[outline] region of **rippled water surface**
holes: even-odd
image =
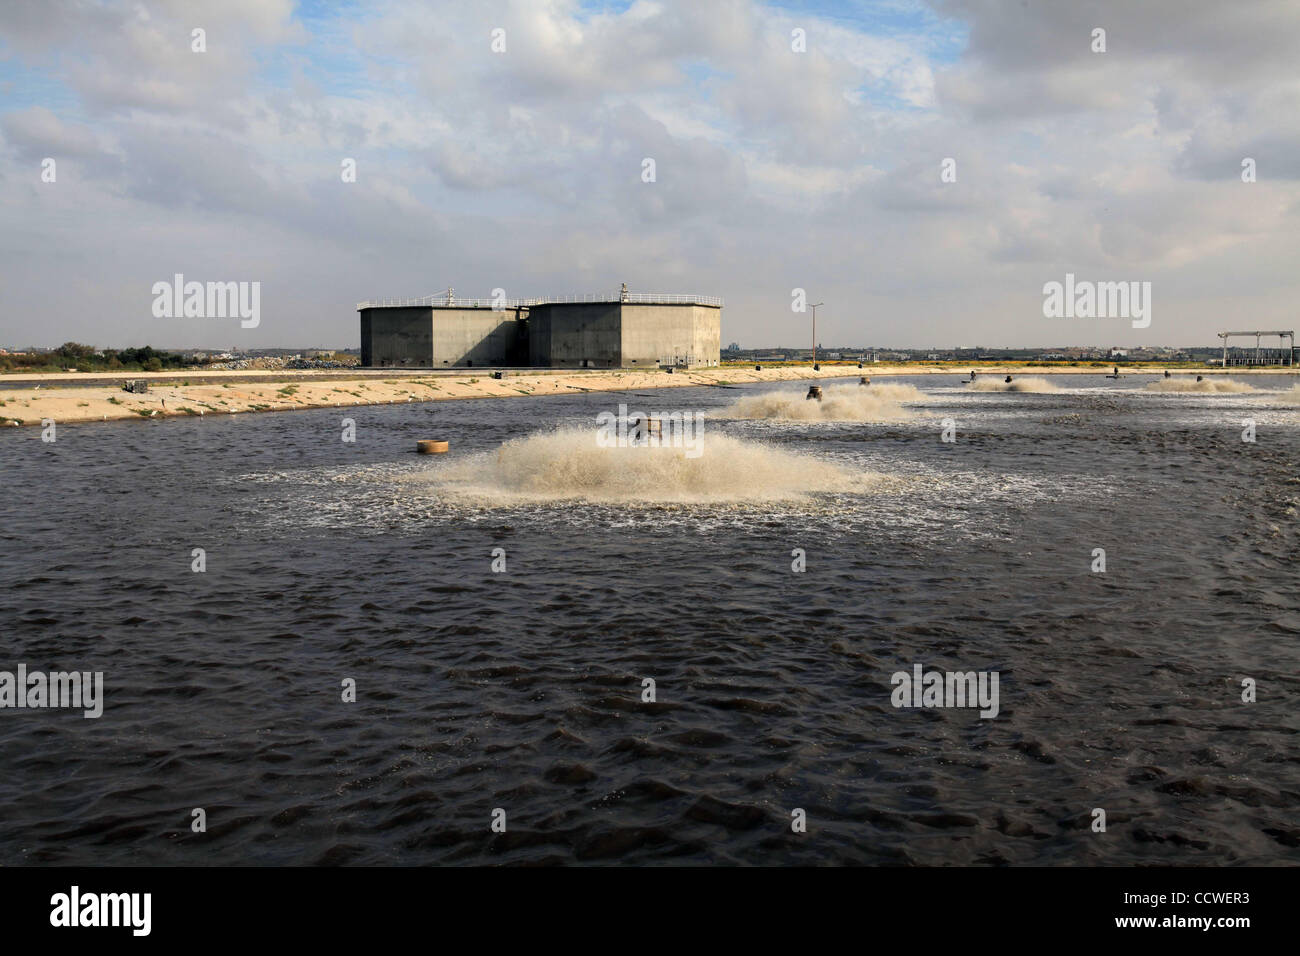
[[[794,384],[436,403],[60,427],[52,445],[33,428],[0,431],[0,668],[103,670],[106,706],[98,721],[67,711],[0,710],[0,863],[371,864],[570,862],[970,864],[1300,863],[1300,601],[1296,580],[1300,405],[1289,378],[1250,378],[1251,392],[1152,391],[1153,376],[1051,378],[1058,391],[967,390],[956,376],[903,378],[891,409],[842,394],[832,415],[786,412]],[[625,401],[635,410],[702,409],[707,415],[699,457],[595,446],[595,415]],[[944,670],[997,670],[1001,713],[892,707],[890,676],[917,663]],[[450,439],[448,457],[413,455],[416,438]],[[808,833],[791,833],[792,809],[807,810]],[[190,831],[193,807],[207,810],[208,832]],[[192,548],[206,549],[206,573],[191,572]],[[490,832],[493,809],[506,810],[507,833]],[[1257,681],[1257,703],[1242,703],[1242,679]],[[1106,809],[1107,833],[1091,832],[1094,807]],[[356,442],[341,442],[343,417],[356,419]],[[356,680],[358,702],[341,701],[343,679]],[[1106,550],[1106,574],[1091,572],[1095,548]],[[656,703],[642,702],[643,679],[656,681]],[[807,572],[792,573],[793,550],[805,551]],[[1242,442],[1245,419],[1256,422],[1257,442]],[[939,441],[947,418],[957,441]]]

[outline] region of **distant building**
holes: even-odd
[[[567,299],[462,299],[452,291],[418,300],[389,300],[359,303],[362,365],[371,367],[514,366],[612,368],[699,367],[719,365],[722,299],[689,295],[628,293],[625,287],[618,294]]]
[[[370,367],[519,366],[527,364],[527,341],[524,328],[526,309],[519,306],[495,309],[489,300],[465,300],[461,302],[424,302],[413,304],[360,303],[361,365]]]
[[[630,294],[622,301],[564,302],[542,302],[529,307],[527,334],[530,365],[542,367],[656,367],[663,366],[706,367],[719,365],[721,299],[687,296],[638,296]]]

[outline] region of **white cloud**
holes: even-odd
[[[570,1],[368,5],[355,21],[305,27],[288,2],[55,3],[0,4],[0,56],[43,84],[68,90],[76,107],[27,101],[0,112],[0,210],[8,226],[0,290],[0,344],[81,337],[105,344],[232,344],[230,334],[160,326],[148,316],[148,286],[175,271],[262,282],[273,310],[247,341],[256,344],[355,343],[354,302],[364,296],[418,294],[444,287],[556,294],[618,285],[726,295],[725,337],[751,344],[803,341],[789,314],[789,288],[803,286],[828,302],[822,340],[850,343],[1060,342],[1088,334],[1041,324],[1040,285],[1066,271],[1153,280],[1178,325],[1155,323],[1144,340],[1188,342],[1211,336],[1227,292],[1206,295],[1209,277],[1248,298],[1261,321],[1290,313],[1300,190],[1299,87],[1290,64],[1300,46],[1300,14],[1294,4],[1181,2],[1033,4],[935,0],[944,37],[964,23],[971,43],[955,64],[933,60],[934,38],[917,29],[873,31],[849,15],[828,19],[742,0],[637,2],[623,11],[590,12]],[[51,154],[71,164],[56,186],[42,188],[35,163]],[[1257,159],[1260,182],[1240,183],[1241,157]],[[1108,29],[1108,53],[1088,50],[1092,26]],[[207,29],[208,54],[190,53],[189,30]],[[340,181],[342,157],[358,160],[358,182]],[[939,181],[944,157],[957,159],[957,183]],[[789,49],[794,26],[807,31],[808,52]],[[493,28],[506,29],[507,53],[490,51]],[[643,158],[656,159],[657,182],[640,181]],[[93,289],[99,308],[91,317],[77,300]],[[20,324],[40,306],[41,329]]]

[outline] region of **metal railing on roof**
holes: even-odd
[[[356,309],[412,307],[491,308],[508,309],[553,304],[594,303],[668,304],[692,304],[704,306],[723,308],[722,297],[681,294],[633,293],[594,294],[526,299],[505,299],[449,297],[444,293],[415,298],[378,298],[357,303]]]
[[[357,303],[357,310],[374,308],[417,307],[429,307],[433,306],[459,308],[505,308],[527,307],[537,300],[448,297],[444,293],[416,298],[378,298]]]
[[[623,294],[594,294],[551,297],[532,300],[533,305],[580,303],[588,302],[597,303],[668,304],[695,304],[722,308],[723,302],[722,297],[685,294],[629,293]]]

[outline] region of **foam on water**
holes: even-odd
[[[1288,405],[1300,405],[1300,383],[1281,393],[1275,401],[1279,404]]]
[[[777,390],[743,397],[729,407],[718,412],[718,416],[735,419],[808,421],[867,422],[895,421],[908,417],[908,412],[899,403],[925,400],[925,394],[910,384],[883,383],[869,386],[829,386],[824,389],[822,401],[806,399],[806,391]]]
[[[968,391],[993,392],[1054,393],[1061,391],[1058,387],[1044,379],[1035,377],[1021,378],[1013,377],[1013,382],[1007,383],[1003,379],[987,378],[978,378],[966,386]]]
[[[699,457],[691,457],[680,447],[600,447],[594,429],[561,428],[506,442],[495,451],[439,466],[412,479],[440,497],[476,506],[577,500],[631,505],[670,503],[702,504],[794,500],[817,494],[871,491],[886,480],[880,475],[857,473],[815,457],[794,454],[760,443],[707,432],[700,436]]]
[[[1188,378],[1168,378],[1149,383],[1145,387],[1148,391],[1187,393],[1245,393],[1257,391],[1252,386],[1229,379],[1206,378],[1199,382]]]

